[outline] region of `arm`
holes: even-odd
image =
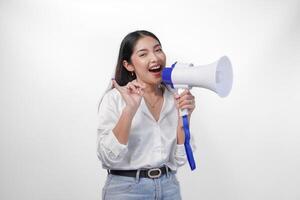
[[[116,137],[121,144],[127,144],[132,121],[135,114],[141,102],[143,91],[144,85],[143,85],[139,83],[135,80],[131,82],[128,83],[125,87],[121,87],[115,80],[112,80],[114,86],[118,91],[121,95],[126,104],[116,125],[113,130],[113,132]]]
[[[133,82],[128,83],[126,87],[120,87],[113,79],[113,84],[118,91],[112,91],[108,94],[104,96],[99,110],[98,142],[98,156],[102,163],[108,167],[112,167],[123,159],[128,149],[127,145],[131,126],[132,120],[139,106],[142,96],[143,92],[141,88],[143,88],[139,83]],[[125,102],[126,106],[120,109],[120,102],[122,98]]]
[[[181,166],[185,164],[187,160],[186,158],[185,145],[184,147],[185,139],[185,134],[183,125],[182,118],[179,113],[179,109],[187,109],[188,111],[188,123],[190,124],[191,115],[193,111],[195,108],[195,102],[194,97],[190,92],[189,90],[185,90],[184,92],[180,94],[181,95],[175,94],[175,96],[176,106],[178,110],[178,116],[177,135],[177,144],[175,154],[175,158],[178,166]],[[191,134],[191,139],[192,149],[194,152],[194,143],[192,135]]]
[[[133,114],[130,110],[130,108],[125,107],[123,110],[121,115],[116,125],[113,130],[112,130],[114,134],[120,143],[126,145],[128,142],[129,133],[131,126],[132,120],[134,116],[134,112]]]
[[[127,151],[127,145],[121,143],[117,137],[115,132],[119,135],[124,135],[119,131],[118,126],[120,129],[122,125],[125,126],[122,122],[126,116],[121,112],[120,114],[118,107],[119,101],[118,103],[118,98],[117,94],[112,91],[108,92],[103,98],[99,109],[98,116],[99,122],[98,120],[97,139],[97,157],[101,160],[102,164],[106,166],[111,167],[120,162],[123,158]],[[113,132],[116,127],[117,131]],[[129,130],[126,134],[128,135]]]

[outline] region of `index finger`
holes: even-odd
[[[121,87],[116,81],[115,79],[112,79],[112,83],[115,88],[120,91]]]
[[[133,80],[132,82],[134,85],[144,89],[145,87],[146,86],[142,83],[140,83],[136,80]]]
[[[187,94],[190,94],[190,91],[187,89],[185,89],[180,95],[180,97],[182,97]]]

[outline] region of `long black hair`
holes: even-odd
[[[134,48],[138,40],[143,37],[148,36],[152,37],[153,38],[158,41],[160,45],[162,45],[161,44],[158,38],[152,33],[148,31],[144,30],[137,30],[126,35],[124,39],[122,41],[120,46],[119,53],[116,66],[115,75],[115,79],[117,83],[121,86],[123,86],[137,78],[135,77],[137,76],[133,73],[135,72],[129,72],[123,65],[123,61],[125,60],[129,63],[131,63],[131,58],[133,51]]]
[[[144,30],[137,30],[126,35],[122,41],[120,46],[119,53],[115,70],[114,80],[121,86],[123,86],[127,85],[127,83],[132,81],[136,79],[136,76],[134,72],[129,72],[123,65],[123,61],[125,60],[129,63],[131,63],[131,57],[135,46],[137,42],[140,38],[148,36],[153,38],[153,39],[157,40],[161,47],[161,45],[160,40],[152,33],[148,31]],[[102,96],[99,103],[98,108],[98,113],[99,111],[100,106],[103,97],[106,92],[113,88],[113,86],[111,86],[111,88],[106,91]],[[161,84],[166,87],[164,83]]]

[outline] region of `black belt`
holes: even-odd
[[[140,170],[108,170],[108,173],[111,174],[115,175],[131,177],[135,177],[150,178],[155,179],[153,178],[158,178],[165,174],[172,171],[171,170],[169,167],[164,166],[160,168],[157,168],[148,169]],[[139,175],[137,174],[138,172],[139,171]]]

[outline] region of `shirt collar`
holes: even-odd
[[[174,102],[173,93],[166,88],[164,90],[163,97],[164,99],[162,107],[160,114],[159,120],[158,122],[163,119],[166,115],[167,114],[174,109],[175,106]],[[147,115],[152,119],[155,120],[148,108],[145,102],[144,98],[142,98],[141,103],[141,104],[140,108],[143,113]]]

